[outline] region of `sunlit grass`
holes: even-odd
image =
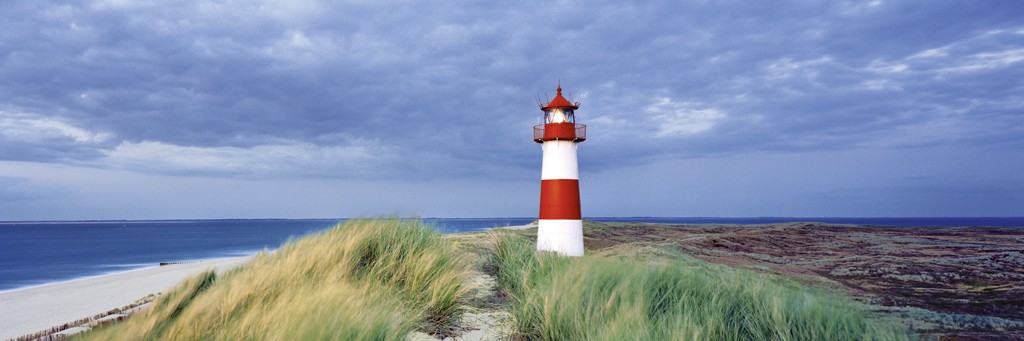
[[[848,299],[775,276],[710,264],[681,254],[659,259],[596,257],[570,258],[535,252],[533,242],[512,234],[498,234],[496,238],[491,269],[496,272],[499,283],[512,299],[511,311],[520,337],[531,340],[897,340],[909,339],[904,330],[868,319],[861,307]]]
[[[110,340],[238,340],[251,339],[282,340],[305,339],[366,340],[402,340],[414,329],[443,333],[463,312],[458,300],[467,293],[461,284],[468,270],[455,247],[420,222],[391,219],[350,221],[326,231],[291,242],[274,252],[258,254],[249,264],[220,276],[208,272],[191,279],[164,295],[150,308],[120,323],[85,334],[84,339]]]

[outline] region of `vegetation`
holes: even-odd
[[[291,242],[274,252],[258,254],[249,264],[219,276],[209,271],[186,281],[157,300],[151,307],[121,323],[102,327],[81,336],[88,340],[186,340],[269,339],[404,340],[414,329],[445,335],[462,314],[468,265],[463,249],[487,258],[486,269],[496,275],[500,288],[509,296],[508,308],[514,319],[515,339],[539,340],[908,340],[907,331],[870,319],[860,305],[842,297],[776,276],[711,264],[678,252],[673,244],[623,243],[577,259],[536,252],[526,230],[489,234],[495,237],[493,245],[481,242],[487,234],[461,235],[444,238],[417,221],[392,219],[351,221],[326,231]]]
[[[868,319],[860,306],[844,298],[775,276],[710,264],[662,247],[643,245],[644,251],[602,252],[606,257],[594,256],[571,258],[536,252],[527,238],[506,233],[497,235],[490,270],[497,274],[499,285],[511,296],[511,311],[520,337],[530,340],[852,340],[908,340],[907,331]],[[651,258],[652,253],[671,256]]]
[[[258,254],[249,264],[220,276],[207,272],[191,279],[164,295],[150,308],[121,323],[102,328],[83,335],[83,339],[161,340],[324,339],[347,340],[401,340],[414,329],[443,333],[462,313],[459,299],[467,293],[462,285],[467,269],[455,247],[418,221],[391,219],[350,221],[323,232],[289,243],[274,252]]]

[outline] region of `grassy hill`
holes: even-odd
[[[491,264],[500,284],[512,297],[511,309],[515,319],[518,336],[530,340],[899,340],[910,338],[904,330],[875,322],[867,318],[861,306],[848,299],[776,276],[712,264],[678,253],[675,248],[643,243],[624,245],[580,258],[569,258],[537,253],[531,240],[515,234],[498,236]]]
[[[507,299],[499,305],[514,317],[511,339],[544,340],[661,340],[665,339],[772,340],[853,340],[907,340],[907,331],[871,320],[858,304],[839,296],[772,275],[711,264],[655,244],[643,243],[626,244],[593,252],[582,258],[567,258],[535,252],[527,230],[441,236],[419,222],[392,220],[353,220],[329,230],[291,242],[275,252],[260,254],[249,264],[220,276],[208,273],[195,277],[163,296],[150,308],[121,323],[97,329],[81,337],[88,340],[324,339],[347,340],[405,340],[414,329],[441,336],[457,329],[462,312],[471,305],[464,285],[472,266],[495,276]]]
[[[418,223],[391,219],[350,221],[323,232],[290,242],[275,252],[258,254],[251,263],[217,277],[211,271],[189,280],[161,297],[152,307],[122,323],[99,329],[83,336],[87,340],[225,340],[261,339],[268,340],[322,339],[345,340],[401,340],[414,329],[441,331],[459,318],[461,311],[459,300],[465,293],[462,284],[466,269],[459,252],[438,234]]]

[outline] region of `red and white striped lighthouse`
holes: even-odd
[[[541,144],[543,152],[541,189],[537,246],[537,251],[550,251],[569,256],[582,256],[584,252],[580,203],[577,157],[578,144],[586,139],[586,126],[575,122],[574,111],[579,108],[579,102],[573,103],[562,97],[560,83],[556,95],[546,106],[540,107],[544,114],[543,123],[534,127],[534,142]]]

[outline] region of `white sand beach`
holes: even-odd
[[[506,226],[502,227],[498,227],[495,229],[502,229],[517,230],[524,229],[535,228],[538,226],[536,221],[528,224],[522,225]]]
[[[244,263],[252,258],[247,256],[206,260],[198,262],[167,265],[44,285],[0,293],[0,340],[5,340],[36,332],[131,304],[137,300],[151,294],[165,292],[189,277],[211,268],[220,273]]]

